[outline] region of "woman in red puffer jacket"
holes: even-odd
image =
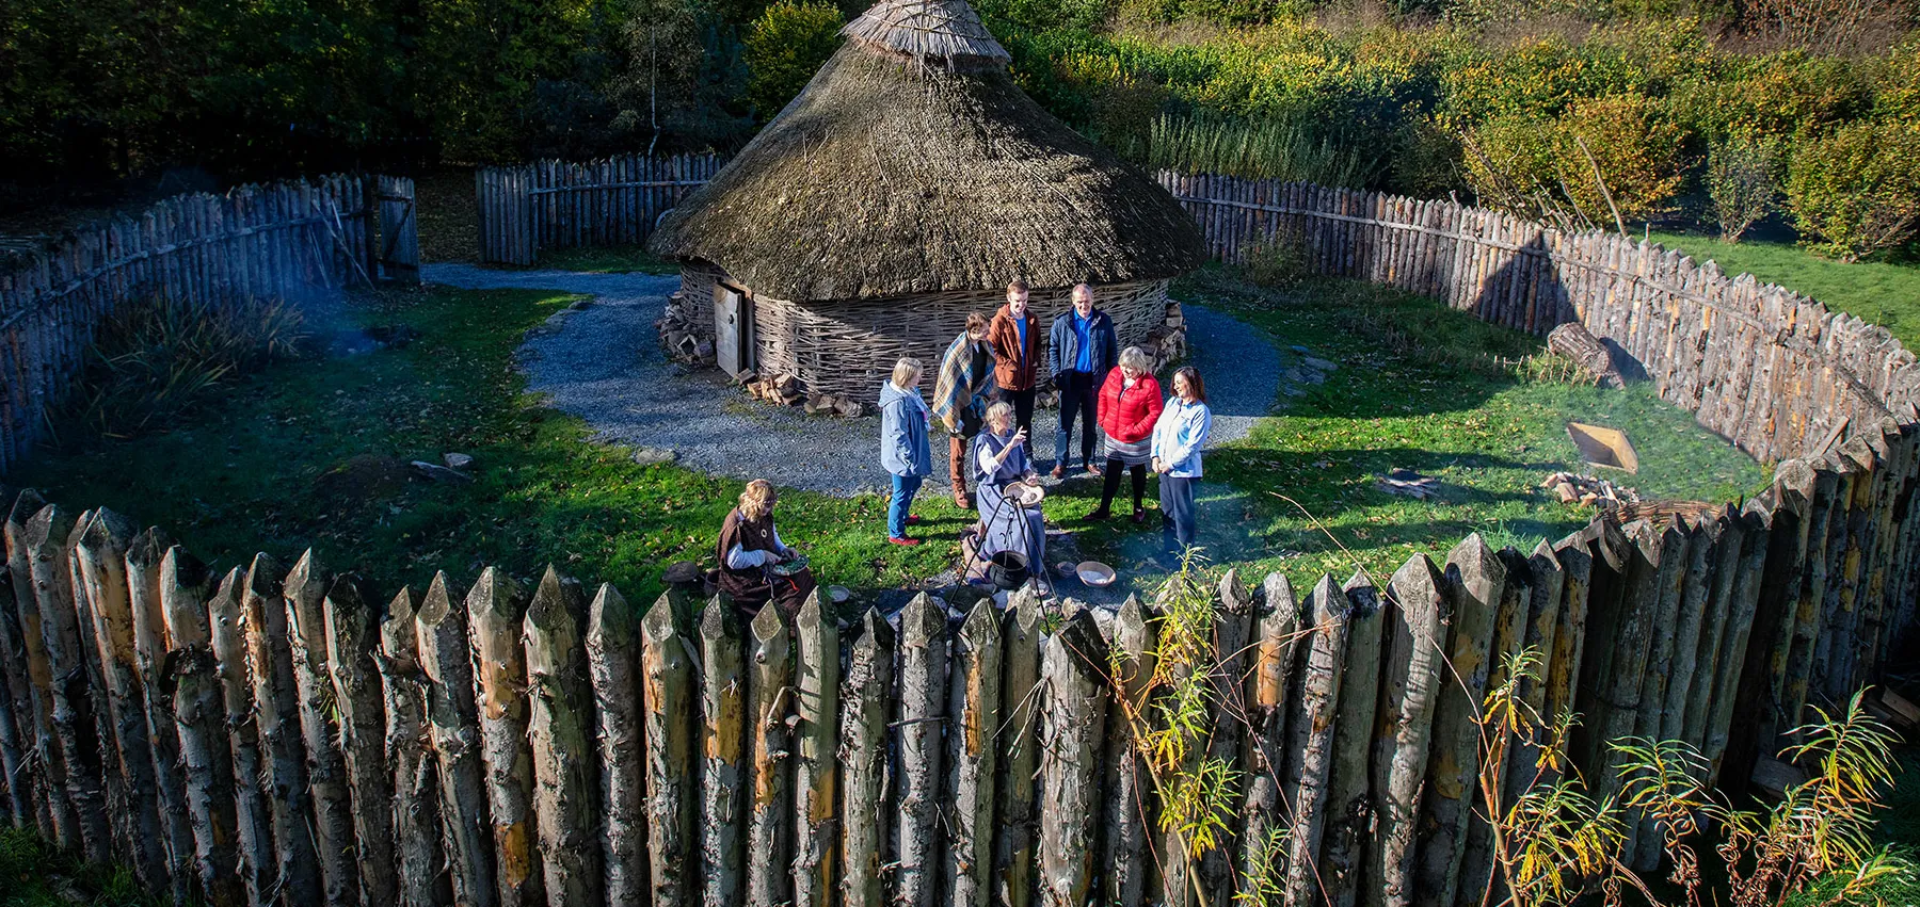
[[[1110,505],[1118,489],[1123,466],[1131,474],[1134,509],[1132,519],[1137,524],[1145,521],[1143,502],[1147,467],[1151,458],[1151,439],[1155,424],[1163,409],[1161,388],[1151,371],[1151,361],[1140,347],[1128,347],[1119,355],[1119,367],[1109,371],[1098,397],[1098,423],[1107,437],[1107,457],[1102,501],[1098,509],[1085,518],[1090,521],[1104,520],[1110,516]]]

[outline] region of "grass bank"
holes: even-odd
[[[1715,260],[1724,274],[1752,273],[1762,281],[1774,283],[1816,299],[1833,311],[1844,312],[1886,328],[1910,350],[1920,350],[1920,266],[1880,262],[1843,263],[1819,257],[1789,242],[1748,240],[1733,245],[1701,234],[1652,233],[1651,238],[1672,249],[1682,251],[1700,261]]]

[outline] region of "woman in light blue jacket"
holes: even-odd
[[[1204,383],[1196,369],[1189,366],[1178,369],[1173,378],[1174,397],[1170,399],[1155,425],[1151,443],[1152,468],[1160,476],[1160,500],[1163,517],[1163,531],[1169,552],[1176,556],[1184,555],[1195,541],[1194,485],[1202,476],[1202,451],[1210,431],[1211,414],[1206,402]]]
[[[918,391],[924,370],[921,360],[909,357],[898,360],[889,380],[881,387],[879,405],[882,416],[881,463],[891,475],[891,499],[888,514],[889,542],[900,545],[919,545],[921,540],[907,536],[906,527],[918,519],[909,515],[911,503],[925,477],[931,473],[929,434],[931,412]]]

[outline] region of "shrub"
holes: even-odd
[[[1817,252],[1848,263],[1901,245],[1911,236],[1920,213],[1920,131],[1896,122],[1866,121],[1844,126],[1830,135],[1804,138],[1794,147],[1787,186],[1788,206],[1803,243]]]
[[[162,426],[203,402],[212,391],[271,362],[301,356],[308,336],[301,311],[278,301],[251,300],[220,307],[157,298],[150,301],[126,303],[100,326],[88,355],[84,376],[69,405],[68,424],[78,424],[85,432],[106,437],[130,437]]]
[[[1730,243],[1737,243],[1746,230],[1776,210],[1779,190],[1775,176],[1779,156],[1775,144],[1750,138],[1731,138],[1714,143],[1709,154],[1706,176],[1707,189],[1722,239]]]
[[[1148,157],[1149,165],[1187,171],[1304,181],[1330,186],[1365,187],[1384,169],[1382,150],[1370,152],[1359,144],[1322,134],[1311,124],[1294,118],[1250,121],[1233,118],[1164,115],[1153,124]]]
[[[748,98],[761,119],[770,119],[803,90],[812,77],[837,49],[844,18],[836,6],[814,0],[780,0],[768,7],[751,25],[745,39],[744,57],[749,71]]]
[[[1301,247],[1278,236],[1249,244],[1244,251],[1246,261],[1244,272],[1246,279],[1258,286],[1275,289],[1292,286],[1311,274],[1311,268]]]
[[[1636,94],[1574,100],[1563,115],[1550,121],[1511,115],[1494,121],[1472,133],[1466,171],[1474,189],[1490,204],[1540,217],[1562,204],[1589,223],[1613,223],[1615,206],[1622,218],[1640,220],[1664,211],[1682,186],[1681,144],[1686,136],[1659,102]]]

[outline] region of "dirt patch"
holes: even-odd
[[[315,490],[327,503],[330,508],[338,504],[348,504],[387,499],[398,495],[409,480],[410,472],[407,462],[397,458],[364,454],[353,457],[326,471],[315,480]]]
[[[421,257],[428,262],[474,261],[479,255],[478,222],[473,168],[451,167],[420,174],[415,177],[415,194]]]

